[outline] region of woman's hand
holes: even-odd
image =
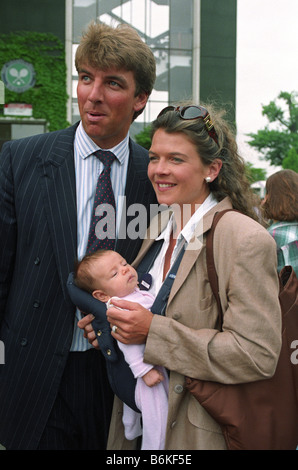
[[[107,318],[111,326],[112,331],[111,333],[114,338],[125,344],[141,344],[145,343],[149,330],[153,316],[151,312],[137,303],[119,299],[113,299],[113,304],[116,307],[110,307],[107,311]]]

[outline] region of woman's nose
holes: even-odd
[[[157,174],[168,174],[169,172],[169,168],[166,161],[160,160],[157,164],[155,168],[156,175]]]

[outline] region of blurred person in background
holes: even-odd
[[[270,176],[266,182],[266,194],[263,203],[263,212],[264,218],[268,220],[269,225],[268,230],[276,242],[277,248],[278,272],[286,265],[291,265],[298,277],[298,173],[290,169],[286,169],[277,172]]]

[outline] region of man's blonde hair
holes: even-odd
[[[149,96],[152,91],[156,77],[156,65],[153,53],[148,45],[144,43],[136,31],[128,25],[121,24],[114,28],[105,24],[92,22],[83,34],[75,56],[75,65],[78,73],[83,64],[87,64],[98,69],[107,70],[113,67],[133,72],[136,84],[135,97],[141,93],[145,93]],[[141,110],[137,115],[143,111]]]

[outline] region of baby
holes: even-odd
[[[126,345],[118,341],[118,345],[137,380],[135,394],[135,401],[142,414],[136,413],[124,403],[123,421],[125,428],[125,435],[127,439],[133,439],[143,433],[142,450],[164,450],[164,443],[166,426],[168,402],[168,375],[164,368],[153,366],[144,362],[143,357],[145,345]],[[91,293],[96,299],[106,303],[107,307],[112,306],[112,298],[116,297],[138,303],[149,310],[155,298],[149,292],[139,289],[137,271],[127,263],[119,253],[109,250],[99,250],[85,256],[76,267],[74,280],[78,287]],[[139,422],[142,415],[143,431]]]

